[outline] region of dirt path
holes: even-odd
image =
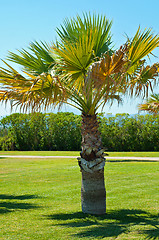
[[[23,155],[0,155],[0,158],[76,158],[79,156],[39,156]],[[150,161],[159,161],[159,157],[127,157],[123,156],[125,157],[106,157],[106,160],[135,160],[144,161],[142,160],[147,161],[145,160]]]

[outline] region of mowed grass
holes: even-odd
[[[79,153],[81,152],[77,151],[0,151],[0,155],[21,155],[36,156],[79,156]]]
[[[80,196],[81,174],[76,159],[28,159],[4,158],[0,157],[0,239],[11,239],[15,240],[32,239],[48,240],[57,239],[55,240],[97,239],[159,239],[159,227],[158,223],[159,197],[158,185],[159,181],[159,162],[107,162],[105,169],[105,176],[107,192],[107,214],[100,216],[93,216],[81,213],[80,200]]]
[[[22,155],[39,156],[79,156],[80,152],[78,151],[0,151],[0,155]],[[159,152],[107,152],[109,155],[109,157],[123,157],[127,156],[132,157],[159,157]]]

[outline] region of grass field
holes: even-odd
[[[107,192],[107,214],[100,216],[96,216],[86,215],[81,212],[80,201],[80,188],[81,176],[76,159],[28,159],[4,158],[0,157],[0,239],[4,240],[9,239],[18,240],[29,239],[52,240],[102,239],[159,239],[159,227],[158,223],[159,197],[158,187],[159,171],[159,162],[107,162],[105,169],[105,176]]]
[[[80,151],[0,151],[0,155],[24,155],[41,156],[79,156]],[[132,157],[130,156],[137,157],[159,157],[159,152],[106,152],[108,153],[110,157],[118,157],[122,156],[123,157],[127,156]]]

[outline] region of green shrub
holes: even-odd
[[[79,151],[81,147],[81,135],[80,131],[81,121],[81,117],[72,113],[66,113],[58,113],[56,114],[52,113],[44,114],[40,113],[28,114],[13,114],[0,120],[0,150],[22,150],[26,151],[37,150]],[[128,114],[116,114],[115,116],[109,115],[105,117],[103,114],[99,114],[100,126],[99,130],[100,130],[104,147],[109,151],[159,151],[159,115],[155,116],[151,115],[136,115],[133,117]]]

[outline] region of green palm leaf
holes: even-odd
[[[28,51],[24,49],[17,51],[20,53],[18,54],[11,52],[9,52],[9,54],[7,58],[7,60],[14,62],[22,66],[22,70],[29,72],[38,76],[40,74],[44,72],[47,73],[49,68],[50,70],[54,63],[54,59],[51,57],[50,52],[50,48],[48,44],[46,43],[41,42],[41,44],[36,41],[31,43],[28,49]]]
[[[146,30],[142,32],[141,33],[140,27],[139,27],[134,37],[131,41],[128,38],[128,46],[129,50],[128,55],[128,60],[130,60],[133,65],[135,63],[142,59],[149,54],[157,47],[159,46],[159,35],[154,35],[151,29]]]
[[[65,20],[62,26],[61,24],[61,29],[57,27],[57,32],[60,38],[60,43],[61,41],[67,44],[68,42],[75,43],[79,42],[79,39],[80,41],[82,35],[86,37],[88,34],[88,38],[93,33],[94,40],[95,39],[93,48],[95,57],[100,57],[101,53],[105,52],[109,49],[111,42],[111,36],[110,31],[112,24],[112,22],[107,19],[106,16],[98,15],[93,14],[93,15],[85,13],[82,19],[78,14],[75,20],[75,18],[70,19],[65,19]]]

